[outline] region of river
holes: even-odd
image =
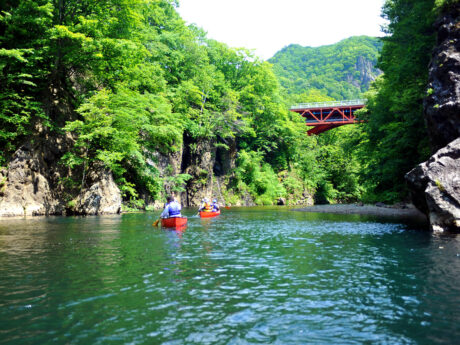
[[[341,215],[295,212],[282,208],[233,208],[212,219],[196,219],[194,210],[184,211],[189,217],[188,226],[182,233],[151,227],[159,212],[93,217],[58,217],[0,220],[0,344],[306,344],[452,344],[460,340],[460,236],[436,236],[421,229],[421,225],[406,223],[393,219],[354,215]]]

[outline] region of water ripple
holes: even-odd
[[[156,216],[149,214],[133,214],[114,217],[56,218],[9,223],[8,227],[0,227],[0,344],[303,344],[307,343],[322,344],[433,344],[454,343],[460,336],[458,306],[460,302],[460,240],[456,237],[434,237],[427,233],[411,230],[404,224],[357,217],[295,213],[279,209],[239,209],[235,208],[210,221],[190,217],[186,232],[165,231],[150,227]]]

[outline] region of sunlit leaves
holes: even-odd
[[[384,73],[367,95],[368,100],[368,109],[362,118],[368,121],[364,126],[366,135],[362,145],[365,149],[362,161],[366,162],[365,166],[366,180],[375,194],[374,198],[390,202],[405,195],[404,175],[417,164],[428,158],[429,148],[423,115],[423,99],[425,95],[428,76],[428,65],[434,43],[434,0],[395,0],[386,2],[383,11],[389,22],[387,29],[390,36],[385,37],[379,64]]]
[[[141,94],[128,90],[122,90],[115,94],[103,89],[81,106],[78,110],[84,121],[79,120],[68,123],[65,129],[78,135],[73,154],[66,157],[67,164],[72,165],[80,159],[85,159],[89,162],[96,160],[101,161],[115,173],[116,178],[120,181],[126,181],[124,175],[128,169],[137,172],[144,180],[149,173],[153,178],[156,173],[155,169],[147,164],[147,158],[146,151],[161,148],[167,152],[179,148],[175,145],[181,142],[181,128],[180,121],[177,115],[171,113],[171,109],[164,98],[149,94]]]
[[[189,176],[179,175],[163,180],[155,167],[158,153],[168,154],[181,149],[184,134],[191,148],[207,143],[220,150],[232,148],[241,151],[238,163],[236,190],[249,193],[261,204],[271,204],[277,198],[297,189],[316,188],[325,180],[324,188],[344,198],[355,197],[357,190],[354,179],[357,163],[341,151],[339,139],[335,145],[317,146],[315,138],[306,137],[304,124],[299,116],[288,111],[287,100],[282,96],[278,81],[269,63],[261,61],[248,50],[231,48],[226,45],[207,38],[203,30],[193,26],[187,27],[175,10],[176,2],[163,0],[117,0],[83,1],[20,0],[12,6],[11,1],[0,15],[0,80],[2,87],[0,91],[0,142],[6,146],[9,153],[39,126],[48,132],[64,130],[72,133],[75,142],[71,152],[64,155],[63,161],[70,167],[85,173],[92,164],[108,167],[112,171],[126,199],[137,198],[141,193],[157,197],[163,188],[180,191]],[[298,102],[328,100],[325,90],[302,89]],[[309,79],[292,81],[296,87],[323,83],[322,70],[315,67]],[[336,67],[344,71],[355,63],[352,51],[340,52],[341,58]],[[362,55],[370,58],[375,48],[364,46]],[[347,82],[334,91],[342,94]],[[335,57],[329,51],[327,59]],[[347,175],[339,175],[342,168]]]
[[[42,80],[48,72],[45,62],[47,60],[49,29],[51,24],[52,6],[46,1],[22,1],[14,7],[4,4],[0,4],[0,132],[0,145],[2,149],[0,153],[0,165],[2,165],[15,148],[27,136],[31,134],[34,124],[41,121],[47,125],[47,115],[44,111],[41,103],[43,96],[40,91],[43,86]]]

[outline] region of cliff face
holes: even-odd
[[[358,56],[354,69],[359,73],[359,77],[352,74],[348,74],[346,79],[349,83],[363,91],[368,90],[370,85],[382,72],[382,71],[376,68],[374,62],[362,56]]]
[[[190,180],[187,181],[186,192],[183,193],[182,198],[183,204],[190,206],[197,206],[201,204],[201,200],[205,197],[209,197],[213,192],[212,188],[213,184],[213,168],[216,162],[216,149],[212,141],[208,140],[203,140],[193,143],[186,136],[182,163],[182,170],[183,172],[192,176]]]
[[[459,20],[460,14],[460,5],[456,4],[450,11],[437,21],[438,41],[430,66],[429,77],[428,96],[425,101],[425,116],[427,123],[433,152],[437,151],[460,136],[460,24]]]
[[[9,165],[7,170],[2,171],[2,188],[0,194],[0,216],[24,216],[37,215],[62,214],[66,207],[57,199],[52,176],[56,173],[49,165],[46,159],[54,154],[30,145],[25,145],[16,151]]]
[[[79,190],[78,195],[72,201],[65,184],[66,179],[75,173],[59,164],[62,154],[67,151],[72,143],[71,137],[51,137],[43,136],[22,146],[16,151],[6,169],[0,172],[0,217],[13,216],[29,216],[75,214],[112,214],[121,212],[121,194],[112,177],[111,173],[98,166],[91,167],[87,175],[85,187]]]
[[[428,161],[419,165],[405,176],[412,194],[413,203],[428,216],[433,230],[438,231],[460,231],[460,20],[460,4],[456,3],[436,24],[438,31],[438,42],[430,65],[428,95],[425,101],[425,116],[433,152],[437,152]]]
[[[68,187],[66,181],[81,181],[82,171],[68,169],[60,164],[61,157],[73,146],[73,139],[69,136],[51,136],[41,133],[41,135],[18,149],[13,156],[7,168],[0,171],[0,217],[56,215],[88,215],[115,214],[121,212],[122,199],[120,191],[115,183],[111,173],[101,164],[94,163],[85,174],[83,187]],[[213,142],[207,141],[192,142],[186,138],[181,150],[168,154],[154,153],[154,161],[147,162],[156,167],[164,181],[164,190],[166,194],[174,193],[174,176],[183,173],[191,175],[191,179],[187,182],[186,191],[181,193],[175,193],[178,200],[184,206],[194,207],[200,205],[202,198],[213,196],[223,202],[221,188],[225,188],[224,182],[235,166],[236,154],[236,142],[229,142],[229,150],[217,149]],[[163,200],[153,200],[148,193],[140,193],[140,197],[147,203],[157,209],[163,208]],[[245,204],[251,204],[251,199]]]
[[[203,197],[217,198],[220,203],[225,203],[222,193],[222,189],[226,187],[226,181],[231,175],[236,164],[237,150],[237,146],[234,139],[227,139],[229,150],[216,147],[214,142],[209,140],[202,140],[194,143],[190,143],[190,138],[186,137],[184,141],[185,142],[182,159],[182,171],[192,176],[187,182],[186,191],[182,193],[181,198],[183,205],[190,207],[195,207],[201,205]],[[245,204],[249,205],[253,202],[251,200]]]

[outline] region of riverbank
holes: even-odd
[[[379,205],[347,204],[336,204],[332,205],[316,205],[303,208],[295,209],[293,211],[305,212],[322,213],[347,214],[351,214],[368,215],[379,216],[396,217],[418,219],[416,220],[427,221],[426,216],[412,205],[395,206]]]

